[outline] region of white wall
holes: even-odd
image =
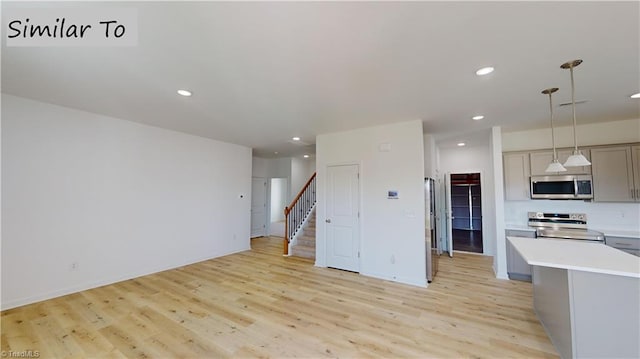
[[[286,178],[290,180],[291,176],[291,158],[276,158],[268,159],[256,157],[252,157],[252,177],[273,178]]]
[[[8,308],[249,249],[251,172],[251,149],[176,132],[2,94],[2,309]],[[72,263],[78,263],[77,270],[71,270]]]
[[[490,149],[492,159],[493,181],[494,181],[493,188],[494,215],[491,219],[495,224],[494,258],[493,267],[497,278],[504,279],[508,279],[507,272],[505,223],[503,219],[505,215],[503,170],[502,153],[502,142],[501,129],[498,125],[491,128]]]
[[[316,161],[315,157],[312,157],[308,159],[307,168],[308,172],[307,173],[307,178],[309,178],[315,171],[316,173]]]
[[[299,192],[306,183],[310,176],[309,169],[309,160],[304,158],[291,158],[291,182],[292,180],[290,200],[292,200]]]
[[[532,211],[569,213],[586,213],[588,225],[589,229],[597,230],[607,233],[607,231],[631,231],[640,234],[640,204],[636,203],[613,203],[587,202],[575,200],[530,200],[526,201],[505,201],[505,220],[506,224],[527,225],[527,212]]]
[[[495,204],[494,199],[495,195],[494,184],[493,161],[490,145],[490,131],[482,134],[484,137],[484,143],[478,142],[479,144],[475,146],[470,146],[450,148],[440,148],[439,152],[440,160],[440,165],[439,172],[443,174],[448,173],[468,173],[481,172],[481,177],[482,203],[483,249],[485,254],[490,255],[495,255],[495,240],[496,236],[495,223],[492,219],[495,218]],[[479,139],[481,135],[477,135]]]
[[[436,142],[433,136],[428,134],[425,134],[423,139],[424,143],[424,172],[425,170],[424,176],[426,177],[433,178],[437,180],[439,176],[437,171],[438,167],[438,163],[436,159],[439,153],[436,150]]]
[[[630,120],[615,121],[581,125],[577,125],[578,147],[594,145],[602,145],[618,143],[627,143],[640,142],[640,119],[634,119]],[[502,135],[503,152],[540,149],[548,149],[552,147],[551,138],[551,132],[550,128],[515,132],[503,132]],[[571,126],[554,128],[556,147],[573,147],[573,130]]]
[[[426,286],[424,219],[424,154],[422,121],[413,121],[318,136],[316,141],[317,181],[318,205],[317,203],[316,266],[326,266],[326,243],[324,222],[326,215],[324,203],[325,197],[326,170],[328,165],[351,163],[360,164],[361,207],[360,270],[361,274],[420,286]],[[387,192],[391,189],[399,190],[399,200],[387,200]],[[389,143],[392,147],[390,152],[379,152],[379,145],[383,143]]]
[[[269,159],[262,158],[253,156],[255,157],[252,157],[252,177],[258,177],[267,178],[268,176],[268,165]]]
[[[288,205],[287,200],[287,192],[288,184],[286,178],[272,178],[270,182],[270,205],[271,211],[270,218],[270,222],[284,221],[284,214],[283,209]]]

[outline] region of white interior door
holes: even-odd
[[[359,272],[359,237],[359,169],[358,165],[327,166],[327,186],[326,217],[327,263],[329,267]]]
[[[446,245],[449,256],[452,257],[453,255],[453,249],[452,226],[453,214],[452,210],[451,197],[451,174],[446,172],[445,177],[445,214],[446,222],[445,220],[446,234]]]
[[[262,236],[266,236],[267,212],[267,182],[265,178],[255,177],[252,180],[251,209],[251,238]]]

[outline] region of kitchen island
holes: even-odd
[[[534,303],[534,309],[543,326],[562,358],[640,358],[640,258],[602,244],[576,240],[536,239],[517,237],[506,237],[514,248],[532,268]]]

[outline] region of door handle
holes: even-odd
[[[326,219],[325,222],[327,223],[331,223],[331,220],[330,219]]]

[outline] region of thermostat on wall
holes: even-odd
[[[389,190],[388,193],[388,199],[398,199],[398,191],[396,190]]]

